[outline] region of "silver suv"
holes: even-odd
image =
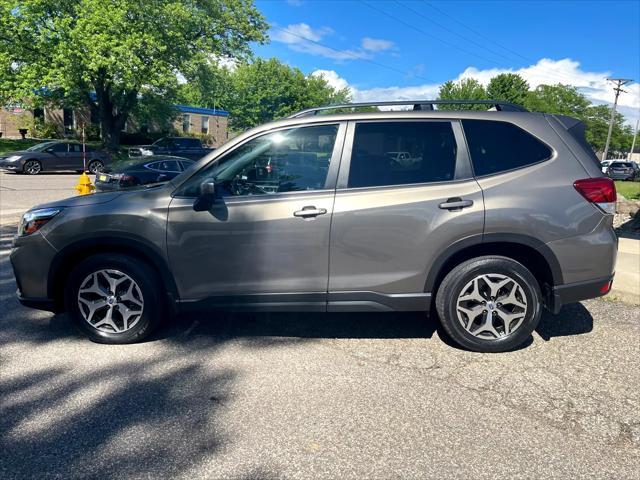
[[[467,349],[492,353],[512,349],[526,341],[538,324],[542,306],[557,314],[564,304],[607,294],[613,279],[617,242],[612,226],[616,195],[612,179],[602,177],[599,163],[584,139],[584,124],[570,117],[532,113],[510,104],[486,101],[489,111],[463,111],[435,109],[442,101],[415,101],[412,110],[330,114],[330,109],[348,110],[361,104],[317,108],[246,132],[204,158],[168,183],[129,190],[81,196],[36,207],[24,215],[11,256],[22,304],[58,312],[66,309],[74,322],[92,340],[105,343],[126,343],[142,340],[172,312],[199,309],[342,312],[381,311],[436,311],[450,338]],[[407,153],[411,161],[398,161],[397,152]]]

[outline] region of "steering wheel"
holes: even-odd
[[[265,189],[246,180],[239,177],[235,177],[231,183],[231,190],[234,196],[238,196],[256,194],[266,194],[268,193]]]

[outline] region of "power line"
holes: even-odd
[[[612,131],[614,123],[617,104],[619,96],[621,92],[628,93],[622,89],[622,85],[623,86],[632,82],[632,79],[614,78],[609,78],[606,80],[612,82],[616,85],[614,86],[615,96],[614,103],[612,108],[608,132],[607,138],[604,151],[602,157],[602,161],[606,160],[609,148]]]
[[[402,70],[376,61],[362,56],[362,55],[345,50],[337,49],[314,40],[281,27],[276,26],[272,26],[272,28],[276,29],[298,38],[302,39],[311,43],[338,53],[349,56],[355,59],[365,61],[378,66],[404,75],[408,75],[408,72]],[[412,75],[415,77],[429,82],[438,83],[436,80],[418,75]]]
[[[393,0],[398,4],[415,14],[429,22],[458,37],[490,52],[497,56],[507,60],[512,61],[512,59],[507,58],[504,54],[495,50],[491,49],[484,45],[468,37],[464,36],[442,24],[430,18],[426,15],[414,9],[403,3],[398,0]]]
[[[364,0],[360,0],[361,3],[378,12],[410,28],[420,33],[425,36],[433,39],[467,54],[481,59],[493,65],[495,63],[494,61],[458,46],[454,44],[441,39],[435,35],[429,33],[420,28],[397,17],[375,6]]]
[[[493,40],[489,37],[481,33],[449,14],[429,2],[425,0],[421,1],[442,15],[452,20],[474,34],[516,56],[533,65],[537,64],[536,60],[527,57]],[[558,80],[563,80],[564,82],[573,81],[573,78],[561,72],[554,70],[549,70],[548,68],[549,73],[544,75],[550,78],[554,77]],[[479,45],[472,40],[467,38],[467,40],[477,45]],[[486,50],[493,51],[484,46]],[[441,25],[441,28],[448,29]],[[436,24],[438,23],[432,20],[431,21]],[[404,4],[405,8],[410,8],[405,5]],[[416,14],[420,15],[419,13],[414,11]],[[506,59],[508,57],[502,56]]]

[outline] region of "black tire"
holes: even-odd
[[[81,262],[72,272],[65,287],[65,304],[70,317],[81,332],[94,342],[108,344],[127,344],[141,341],[147,337],[164,322],[167,310],[166,305],[166,298],[162,297],[163,288],[154,269],[139,259],[121,254],[99,254],[90,257]],[[118,333],[95,328],[83,316],[78,298],[79,291],[87,277],[98,271],[107,269],[119,271],[132,279],[138,286],[143,302],[142,312],[130,329]],[[123,318],[119,313],[120,306],[115,306],[113,316]]]
[[[479,352],[501,352],[513,350],[528,340],[539,322],[541,314],[541,297],[540,288],[536,279],[526,267],[510,258],[499,256],[482,256],[464,262],[452,269],[444,278],[438,289],[436,297],[436,308],[443,328],[454,342],[466,349]],[[509,277],[512,281],[503,288],[511,288],[517,282],[520,288],[518,295],[526,297],[526,309],[515,308],[511,311],[526,312],[524,319],[514,327],[514,320],[508,325],[515,329],[509,334],[496,339],[472,335],[461,322],[470,320],[462,314],[463,319],[458,318],[458,301],[465,288],[480,275],[493,275]],[[498,333],[506,333],[504,323],[498,313],[494,325]],[[489,300],[491,309],[502,304]],[[487,313],[482,313],[476,320],[485,321]],[[477,333],[481,328],[472,328],[477,324],[473,323],[471,330]],[[479,301],[477,307],[484,308]],[[485,331],[482,335],[493,335]]]
[[[95,174],[96,174],[102,171],[104,167],[104,163],[102,161],[98,160],[93,160],[91,161],[90,161],[87,167],[90,173]]]
[[[30,160],[26,161],[23,167],[23,173],[30,175],[35,175],[39,174],[42,170],[42,163],[37,160]]]

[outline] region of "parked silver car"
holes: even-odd
[[[564,304],[607,294],[613,278],[617,244],[612,225],[616,194],[612,179],[602,177],[599,163],[584,141],[584,124],[566,116],[530,113],[515,105],[486,101],[493,111],[433,110],[439,101],[417,101],[413,111],[316,115],[329,107],[309,110],[241,134],[164,185],[71,198],[36,207],[25,214],[11,256],[22,304],[57,311],[68,310],[73,321],[95,342],[124,343],[142,340],[159,325],[168,311],[202,309],[231,309],[273,311],[417,311],[437,313],[451,339],[470,350],[494,352],[512,349],[526,341],[538,324],[542,306],[557,314]],[[420,161],[402,164],[387,154],[401,151]]]

